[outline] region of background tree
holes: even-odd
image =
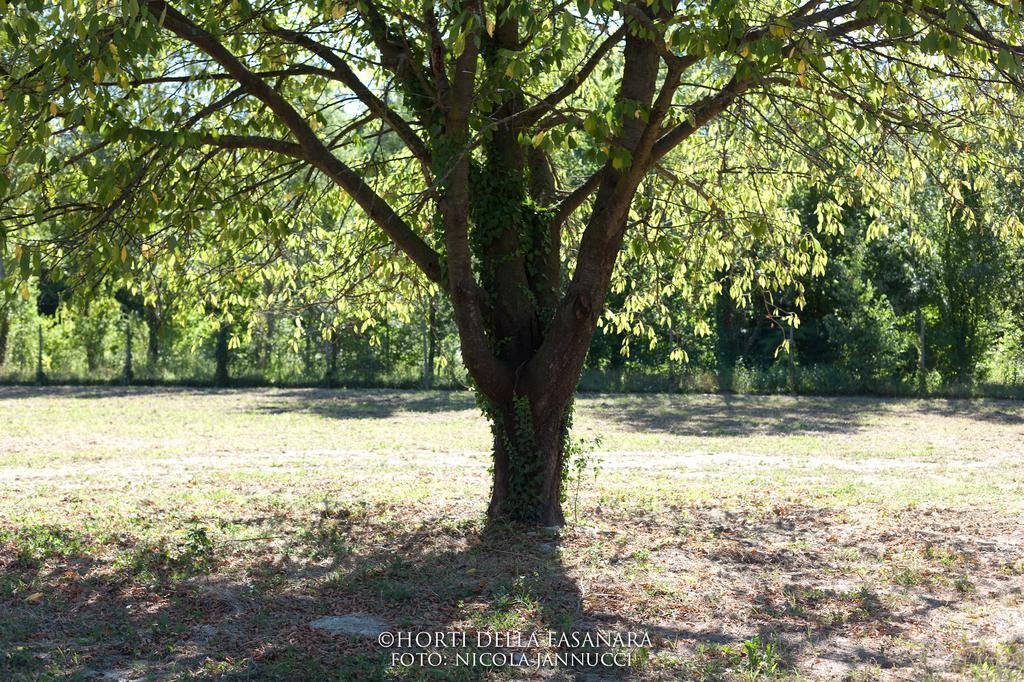
[[[43,270],[39,278],[38,286],[39,290],[36,299],[36,310],[40,317],[37,331],[38,337],[36,383],[45,383],[47,379],[44,369],[43,320],[52,320],[56,317],[62,303],[69,299],[71,292],[62,272],[50,270]]]
[[[961,189],[965,204],[953,208],[942,219],[934,239],[939,253],[939,307],[941,335],[938,340],[938,360],[947,378],[958,385],[969,386],[975,377],[982,354],[987,345],[985,337],[991,334],[998,292],[997,286],[1002,278],[998,238],[980,215],[981,193],[970,181],[963,181]]]
[[[8,343],[10,335],[12,309],[15,296],[13,289],[6,277],[6,266],[4,254],[0,254],[0,369],[4,366],[6,362]]]

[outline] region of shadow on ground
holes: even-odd
[[[130,562],[113,567],[85,551],[90,539],[47,526],[8,539],[9,559],[0,563],[4,576],[0,598],[0,678],[29,679],[66,676],[141,679],[189,674],[220,679],[353,680],[412,679],[427,675],[429,666],[404,666],[391,655],[436,652],[454,664],[455,652],[534,654],[532,650],[489,646],[461,648],[381,647],[374,638],[327,634],[308,625],[320,616],[370,612],[395,632],[463,631],[467,623],[480,631],[547,630],[566,632],[586,628],[582,595],[559,561],[559,535],[502,528],[481,529],[475,524],[434,520],[392,535],[374,547],[361,544],[368,539],[360,513],[341,508],[323,512],[307,530],[296,533],[272,552],[255,554],[241,573],[228,574],[224,566],[175,573],[170,565],[154,566],[144,575]],[[438,679],[475,679],[489,670],[487,665],[452,667]]]
[[[357,391],[322,389],[286,389],[264,394],[254,411],[263,414],[307,413],[333,419],[388,419],[402,412],[432,414],[476,409],[473,394],[462,391],[407,391],[387,389],[361,389]]]
[[[762,396],[709,395],[705,396],[687,396],[629,397],[620,401],[596,399],[592,409],[600,419],[619,423],[639,431],[658,432],[684,436],[723,437],[747,436],[755,434],[791,434],[797,432],[824,433],[848,433],[860,431],[868,422],[887,413],[891,403],[880,399]]]
[[[561,679],[718,679],[728,674],[777,674],[799,667],[834,664],[846,672],[865,666],[914,671],[918,654],[886,645],[957,605],[961,598],[908,590],[897,602],[864,582],[863,576],[834,566],[826,550],[832,545],[882,554],[914,546],[914,537],[881,536],[881,545],[871,546],[879,534],[836,539],[847,522],[840,515],[797,507],[756,518],[711,507],[680,508],[654,518],[617,519],[618,531],[575,529],[558,534],[501,527],[485,528],[475,521],[436,517],[408,523],[398,509],[363,506],[324,508],[316,517],[282,535],[241,543],[138,545],[128,536],[97,549],[95,539],[49,527],[5,535],[0,598],[0,676],[4,679],[105,675],[107,679],[165,678],[188,674],[207,679],[479,679],[491,673],[509,675],[509,668],[404,666],[373,639],[325,633],[308,625],[324,615],[371,614],[396,632],[470,632],[474,632],[646,633],[652,646],[631,649],[633,667],[574,664],[559,665]],[[545,654],[626,653],[611,644],[589,648],[406,647],[399,652],[440,654],[451,663],[456,651],[525,654],[530,662]],[[942,559],[985,550],[983,545],[949,545]],[[530,679],[541,674],[529,667],[514,669],[515,679]],[[639,536],[656,549],[656,554],[630,543]],[[683,577],[686,590],[669,584],[674,574]]]
[[[660,432],[676,435],[712,437],[718,436],[787,435],[798,433],[842,434],[859,432],[869,428],[880,419],[924,415],[961,418],[973,421],[1011,425],[1024,424],[1024,404],[1007,400],[929,400],[866,397],[770,396],[744,396],[722,395],[689,396],[662,395],[648,396],[594,397],[589,406],[596,417],[641,431]]]
[[[181,396],[190,394],[203,395],[214,394],[224,389],[165,386],[122,386],[103,384],[101,385],[0,385],[0,400],[61,398],[92,399],[135,397]]]
[[[924,414],[945,417],[956,417],[1002,425],[1024,425],[1024,402],[1018,400],[998,399],[988,399],[983,401],[979,400],[941,400],[921,401],[918,405],[918,411]]]
[[[878,420],[898,416],[909,418],[919,415],[963,418],[972,421],[1013,426],[1024,424],[1024,407],[1018,402],[1006,400],[940,400],[922,401],[910,399],[854,397],[694,395],[607,395],[585,394],[578,398],[577,409],[602,422],[619,424],[632,431],[659,432],[682,436],[713,437],[740,437],[753,435],[828,434],[856,433],[868,429]],[[471,393],[454,391],[432,392],[381,390],[351,392],[343,390],[298,389],[276,391],[263,395],[254,411],[264,414],[308,413],[332,419],[388,419],[400,413],[431,414],[477,410]]]
[[[797,433],[839,434],[860,432],[879,419],[899,415],[909,418],[917,415],[960,418],[978,422],[1012,426],[1024,425],[1024,405],[1020,401],[988,399],[917,400],[904,398],[860,397],[647,394],[631,395],[580,394],[577,406],[599,420],[628,426],[632,430],[658,432],[684,436],[731,437],[759,434],[782,435]],[[83,399],[196,395],[201,396],[241,392],[255,397],[238,409],[259,414],[312,414],[336,420],[387,419],[401,413],[427,414],[477,410],[472,393],[465,391],[426,391],[391,389],[219,389],[211,388],[108,386],[4,386],[0,388],[0,400],[55,397]]]

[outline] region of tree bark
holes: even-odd
[[[572,401],[596,325],[601,314],[625,231],[629,207],[643,176],[679,78],[679,67],[671,65],[661,93],[654,99],[659,68],[658,48],[648,42],[627,34],[624,58],[624,76],[619,98],[651,107],[649,118],[625,117],[619,144],[632,152],[632,166],[619,170],[610,162],[599,171],[593,207],[579,247],[572,279],[563,290],[561,279],[560,230],[563,218],[557,210],[546,218],[532,208],[547,203],[553,193],[553,177],[544,155],[524,149],[514,114],[521,106],[521,94],[513,91],[494,110],[495,125],[489,142],[484,145],[485,161],[470,172],[467,154],[457,158],[450,171],[434,173],[449,180],[441,207],[444,215],[450,292],[466,365],[479,388],[494,438],[493,485],[488,517],[545,526],[565,525],[561,502]],[[494,44],[499,47],[515,44],[516,25],[504,20],[494,31]],[[484,264],[477,286],[471,267],[469,244],[477,261]],[[461,121],[450,114],[448,124],[452,133]],[[469,178],[475,179],[474,192],[466,192]],[[485,40],[484,62],[489,64],[488,44]],[[457,137],[453,141],[458,148],[465,140]],[[474,231],[467,230],[471,212]]]
[[[101,349],[97,348],[96,344],[92,343],[90,339],[86,339],[85,346],[87,369],[90,374],[95,373],[99,365],[99,353]]]
[[[716,302],[716,358],[718,385],[719,391],[723,393],[733,393],[735,388],[735,370],[738,353],[736,338],[737,333],[736,324],[737,311],[730,293],[731,285],[731,279],[728,272],[724,272],[722,283],[722,291],[718,295]]]
[[[794,327],[791,322],[787,329],[787,349],[788,377],[789,389],[791,393],[796,394],[798,390],[796,374],[795,358]]]
[[[301,314],[305,333],[303,335],[303,348],[302,357],[304,374],[308,377],[312,378],[316,373],[315,364],[313,336],[315,328],[315,320],[311,309],[306,309]]]
[[[264,374],[266,374],[271,362],[274,350],[273,341],[273,336],[276,324],[276,316],[271,312],[266,312],[264,319],[265,319],[266,331],[262,340],[262,344],[260,356],[261,360],[261,368]]]
[[[260,357],[261,371],[265,376],[270,365],[273,351],[273,336],[276,324],[276,316],[272,310],[268,310],[263,315],[266,331],[261,342],[259,357]],[[273,293],[273,284],[268,280],[263,283],[263,294],[268,296]]]

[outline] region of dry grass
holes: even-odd
[[[1020,403],[745,397],[584,396],[577,402],[577,435],[602,439],[566,501],[573,523],[559,535],[484,527],[480,516],[487,494],[487,429],[466,394],[371,391],[227,391],[0,388],[0,679],[94,678],[365,679],[616,679],[707,679],[769,677],[828,679],[1021,679],[1024,668],[1024,407]],[[319,615],[373,613],[400,630],[649,632],[652,642],[627,669],[411,668],[391,665],[390,654],[371,640],[326,635],[307,627]]]

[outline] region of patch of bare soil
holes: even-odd
[[[859,509],[836,510],[769,506],[733,511],[706,506],[678,509],[674,516],[650,517],[640,530],[626,526],[606,543],[610,556],[604,566],[575,566],[589,619],[628,628],[645,627],[664,634],[666,647],[685,657],[709,642],[736,645],[754,638],[778,643],[786,668],[814,679],[839,679],[859,671],[881,679],[919,679],[928,674],[960,675],[976,651],[1018,647],[1024,642],[1024,534],[1021,519],[951,510],[881,512]]]

